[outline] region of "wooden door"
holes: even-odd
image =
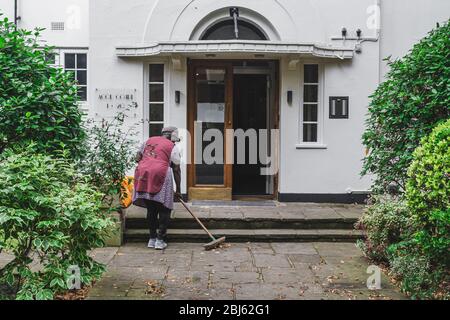
[[[188,192],[190,200],[232,200],[232,164],[226,164],[227,153],[232,151],[227,140],[226,129],[233,129],[233,68],[230,62],[195,60],[190,60],[188,66],[188,127],[191,137],[190,163],[188,167]],[[216,140],[219,136],[221,141]]]

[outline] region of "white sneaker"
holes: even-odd
[[[166,243],[162,240],[156,240],[155,247],[155,249],[160,250],[162,250],[166,248],[167,247],[167,243]]]
[[[148,243],[148,248],[155,248],[156,238],[152,239],[150,239]]]

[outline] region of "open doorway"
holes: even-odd
[[[266,152],[260,153],[261,144],[266,144],[266,147],[270,154],[270,129],[274,129],[275,103],[273,84],[275,77],[275,66],[274,62],[261,61],[242,61],[234,64],[233,71],[233,129],[236,130],[242,129],[245,133],[249,130],[255,130],[257,134],[257,140],[246,139],[245,146],[245,163],[239,163],[237,158],[239,145],[235,139],[234,148],[233,183],[232,191],[234,197],[253,197],[258,196],[273,197],[274,193],[274,176],[261,175],[261,171],[266,166],[260,162],[267,159],[260,159],[260,154],[265,154]],[[257,162],[252,161],[249,154],[251,142],[253,145],[253,151],[257,151],[258,158]],[[267,130],[269,139],[267,141],[259,135],[260,130]]]

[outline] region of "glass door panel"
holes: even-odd
[[[196,137],[194,141],[200,145],[195,145],[195,185],[213,185],[220,186],[225,185],[224,151],[224,141],[226,110],[226,83],[227,69],[218,67],[197,67],[195,72],[196,92],[194,128]],[[197,136],[201,134],[202,140]]]

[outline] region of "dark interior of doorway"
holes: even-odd
[[[242,129],[245,131],[249,129],[255,129],[257,133],[259,129],[267,129],[267,118],[269,115],[267,113],[268,96],[267,92],[268,88],[269,75],[263,74],[234,74],[233,83],[233,125],[234,129]],[[245,148],[246,158],[245,164],[238,164],[237,157],[237,144],[235,140],[233,175],[233,196],[250,196],[267,195],[266,186],[266,176],[260,174],[261,166],[258,159],[257,164],[249,164],[249,139],[247,139]],[[259,148],[259,140],[256,147]]]

